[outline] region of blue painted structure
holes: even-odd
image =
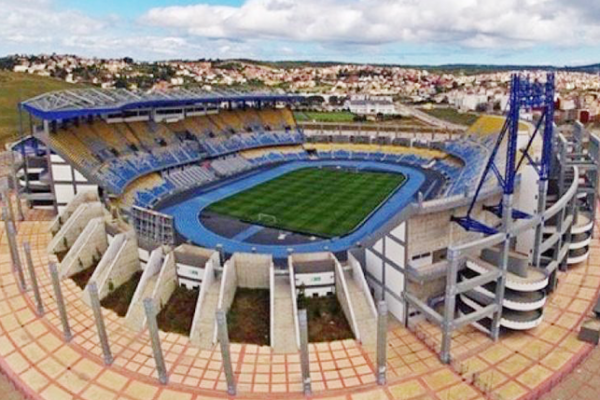
[[[513,74],[511,82],[511,90],[508,115],[487,163],[465,217],[453,217],[453,221],[469,231],[479,232],[488,235],[497,233],[496,229],[488,226],[474,219],[471,215],[483,186],[490,172],[494,174],[503,189],[504,195],[510,195],[514,194],[515,179],[519,169],[526,158],[536,169],[541,181],[548,181],[552,155],[553,137],[554,109],[555,77],[553,72],[547,74],[546,82],[531,81],[529,77]],[[535,108],[542,109],[542,115],[518,163],[516,162],[517,156],[517,145],[520,113],[521,109],[530,110]],[[539,163],[534,161],[529,153],[534,140],[541,131],[543,126],[543,140],[542,157]],[[503,176],[496,164],[496,160],[502,141],[508,133],[505,170]],[[500,217],[502,214],[502,201],[498,205],[485,208]],[[529,217],[530,216],[518,210],[512,210],[512,217],[516,219]]]
[[[289,247],[296,253],[327,251],[338,252],[344,251],[354,246],[375,232],[408,205],[415,197],[425,180],[424,175],[416,169],[404,166],[379,162],[367,161],[325,160],[327,161],[293,161],[258,173],[222,186],[216,189],[206,192],[199,190],[197,195],[175,205],[169,206],[159,211],[173,216],[176,230],[185,238],[202,247],[215,248],[221,244],[225,253],[244,252],[253,252],[271,254],[276,258],[287,258]],[[338,166],[349,168],[360,168],[406,174],[408,179],[399,189],[353,232],[344,237],[318,240],[308,243],[296,245],[265,245],[249,243],[235,238],[227,238],[214,233],[202,224],[199,218],[200,213],[209,205],[220,200],[295,170],[310,167],[325,167]],[[246,239],[245,235],[241,235],[240,239]]]
[[[304,97],[295,95],[271,93],[248,93],[206,92],[187,90],[173,90],[166,92],[146,92],[122,90],[80,89],[47,93],[20,103],[19,108],[42,120],[51,121],[70,119],[80,117],[96,116],[124,112],[134,110],[194,106],[205,104],[220,104],[226,102],[236,103],[255,102],[282,102],[291,103],[301,101]]]

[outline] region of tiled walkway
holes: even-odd
[[[600,398],[600,348],[597,348],[592,351],[591,355],[557,386],[549,393],[543,396],[541,400],[588,400]]]
[[[559,289],[551,298],[544,323],[532,332],[507,334],[497,344],[470,327],[456,333],[453,343],[454,364],[447,366],[439,363],[435,348],[439,345],[440,331],[422,322],[416,328],[418,335],[392,321],[388,337],[389,385],[380,388],[375,382],[372,357],[352,340],[310,346],[311,372],[315,397],[352,400],[414,399],[463,400],[487,398],[501,400],[537,398],[590,352],[590,347],[576,340],[579,325],[596,295],[600,279],[600,249],[595,247],[589,263],[580,266],[561,276]],[[74,339],[67,345],[63,341],[47,268],[49,258],[45,251],[50,238],[45,213],[33,213],[19,228],[19,242],[30,241],[47,313],[42,319],[35,315],[32,293],[22,294],[17,287],[3,230],[0,245],[0,367],[31,397],[51,400],[74,399],[99,400],[125,399],[136,400],[203,400],[227,397],[219,350],[199,350],[190,346],[186,337],[160,333],[170,381],[166,388],[158,383],[147,332],[136,334],[126,328],[123,320],[110,311],[103,312],[115,361],[109,368],[103,365],[91,309],[81,299],[81,291],[70,279],[62,282]],[[239,399],[290,399],[303,397],[301,393],[299,355],[274,355],[269,348],[246,345],[232,345],[234,368],[237,378]]]

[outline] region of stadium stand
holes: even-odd
[[[468,191],[473,190],[478,181],[487,160],[489,154],[487,148],[479,143],[468,140],[446,142],[445,147],[447,152],[461,159],[465,166],[459,171],[453,171],[451,175],[453,177],[452,182],[447,192],[448,196],[458,195]],[[447,169],[446,173],[451,173]]]
[[[477,119],[475,123],[469,127],[466,134],[478,137],[484,137],[497,134],[501,131],[504,125],[506,118],[502,116],[488,115],[484,115]],[[519,126],[519,132],[525,132],[529,130],[529,128],[526,123],[520,121]]]
[[[399,163],[419,167],[427,167],[440,173],[446,178],[446,184],[443,194],[449,197],[463,194],[467,191],[471,191],[477,183],[488,156],[488,147],[493,141],[494,137],[488,137],[475,140],[469,137],[458,140],[445,142],[436,146],[444,150],[433,148],[410,147],[399,145],[368,145],[364,144],[314,143],[305,145],[306,150],[315,150],[320,158],[329,159],[357,159],[374,160],[385,162]]]
[[[137,179],[127,187],[126,191],[119,199],[119,205],[122,207],[130,207],[139,198],[148,198],[150,201],[150,197],[144,195],[144,193],[153,189],[153,188],[165,185],[166,183],[159,173],[151,173]],[[138,204],[144,203],[140,201]]]
[[[210,170],[197,165],[191,165],[189,166],[179,167],[169,170],[164,171],[162,174],[163,178],[165,179],[178,189],[184,189],[202,185],[213,181],[217,179],[216,175]]]
[[[270,109],[254,110],[245,110],[226,111],[201,117],[194,117],[173,123],[145,121],[111,123],[98,119],[75,124],[62,124],[49,138],[50,144],[64,157],[82,170],[84,174],[104,184],[113,194],[121,195],[128,184],[143,175],[151,172],[194,163],[207,159],[235,153],[243,149],[263,147],[270,145],[302,144],[303,137],[295,124],[285,124],[294,117],[288,109]],[[242,168],[243,160],[237,160],[236,167]]]
[[[253,165],[249,161],[242,157],[238,155],[234,155],[212,161],[210,165],[212,170],[214,170],[217,175],[224,177],[231,176],[250,169]]]
[[[391,145],[383,145],[326,143],[307,143],[303,145],[286,145],[255,148],[254,140],[247,137],[239,145],[242,150],[199,163],[167,169],[161,174],[166,182],[156,181],[152,186],[144,186],[135,200],[135,205],[150,206],[160,199],[162,195],[170,194],[169,190],[179,191],[201,186],[271,164],[275,164],[289,161],[309,159],[311,152],[316,152],[318,159],[365,160],[402,164],[425,169],[430,169],[439,173],[445,178],[446,182],[442,190],[442,196],[448,197],[462,195],[467,191],[473,190],[478,180],[488,155],[486,144],[467,137],[458,141],[447,142],[440,145],[445,151],[434,148],[426,148]],[[124,205],[131,204],[132,195]]]
[[[322,135],[306,138],[296,124],[292,112],[287,108],[244,108],[191,117],[169,122],[137,121],[110,123],[103,120],[87,120],[78,124],[63,124],[49,138],[51,145],[62,155],[105,186],[108,190],[121,199],[120,203],[126,210],[133,204],[150,207],[163,197],[174,191],[182,191],[212,183],[265,165],[312,158],[340,160],[360,160],[402,164],[438,172],[446,179],[441,194],[448,197],[462,195],[474,189],[492,146],[504,120],[497,117],[484,117],[477,121],[461,139],[449,141],[419,141],[398,137],[385,140],[362,140],[350,143],[347,138]]]

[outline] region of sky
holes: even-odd
[[[248,58],[260,60],[301,60],[418,65],[432,65],[465,63],[476,64],[584,65],[600,62],[600,1],[594,0],[143,0],[0,0],[0,56],[12,54],[64,53],[106,58],[132,57],[139,60],[193,59],[208,58]]]

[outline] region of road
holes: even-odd
[[[396,103],[396,107],[399,113],[403,115],[409,115],[422,121],[430,125],[444,129],[451,130],[464,130],[468,128],[467,126],[455,124],[449,122],[432,116],[424,112],[419,110],[415,107],[412,107],[405,104],[400,103]]]

